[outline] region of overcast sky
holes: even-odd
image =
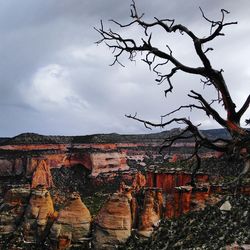
[[[129,22],[130,0],[0,0],[0,109],[1,115],[0,136],[13,136],[25,132],[33,132],[42,134],[79,135],[97,133],[139,133],[148,132],[143,125],[124,117],[125,114],[133,114],[137,112],[138,116],[156,122],[160,121],[160,115],[167,113],[183,104],[189,104],[190,100],[186,96],[189,90],[193,89],[202,93],[203,89],[199,78],[183,74],[176,75],[173,79],[175,86],[175,92],[166,99],[164,95],[164,86],[158,86],[154,80],[155,76],[140,59],[135,63],[123,59],[125,68],[118,65],[111,67],[112,59],[111,51],[107,47],[93,43],[101,38],[93,27],[99,27],[101,18],[106,28],[110,26],[109,19],[113,18],[123,23]],[[250,65],[249,61],[250,51],[250,1],[246,0],[188,0],[137,0],[138,10],[145,13],[145,18],[150,21],[155,16],[162,18],[175,18],[177,23],[183,23],[199,35],[204,36],[209,34],[209,26],[202,18],[199,9],[200,5],[210,19],[220,19],[220,8],[225,8],[232,13],[226,17],[228,21],[239,21],[238,25],[230,26],[224,29],[226,36],[217,38],[211,45],[215,49],[208,55],[214,67],[218,69],[224,68],[224,75],[235,102],[240,108],[250,91]],[[177,34],[172,38],[165,35],[159,28],[153,35],[154,42],[160,46],[170,45],[175,56],[181,61],[192,66],[201,66],[189,40],[184,36]],[[190,113],[186,110],[177,116],[191,117],[195,124],[202,123],[203,129],[219,127],[211,120],[202,113]],[[121,32],[136,37],[140,32],[139,28],[135,27]],[[208,99],[216,97],[213,89],[205,88],[205,95]],[[111,25],[114,30],[119,31],[120,29]],[[249,110],[243,120],[250,115]]]

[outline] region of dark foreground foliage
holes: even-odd
[[[196,212],[192,212],[177,219],[171,220],[166,220],[162,221],[158,230],[154,232],[150,239],[146,240],[141,239],[135,234],[131,237],[127,243],[122,249],[131,250],[129,249],[147,250],[187,249],[207,249],[205,250],[225,249],[225,246],[230,245],[235,242],[239,244],[250,244],[250,213],[249,209],[250,205],[250,197],[242,196],[235,197],[231,196],[227,196],[220,203],[215,206],[208,206],[204,210]],[[231,211],[221,211],[220,207],[225,200],[228,200],[232,206]]]

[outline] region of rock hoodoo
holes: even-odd
[[[91,217],[90,213],[88,209],[84,204],[81,199],[80,195],[76,193],[73,193],[65,207],[60,211],[57,218],[50,229],[50,233],[49,238],[53,242],[54,248],[59,250],[65,249],[70,246],[71,243],[74,244],[80,243],[81,245],[89,240]]]
[[[11,139],[0,145],[0,249],[33,249],[38,248],[60,250],[73,248],[90,249],[90,245],[96,249],[113,249],[126,242],[130,235],[142,238],[149,237],[160,221],[178,221],[185,217],[181,215],[191,211],[204,209],[207,204],[212,204],[221,199],[221,193],[225,192],[213,171],[203,167],[196,175],[198,182],[196,187],[190,187],[192,165],[184,166],[177,161],[183,155],[181,149],[185,147],[187,154],[189,145],[181,143],[173,145],[172,152],[166,152],[166,159],[158,154],[159,139],[164,135],[135,135],[122,136],[114,134],[77,137],[48,137],[27,134]],[[226,216],[231,211],[229,206],[226,202],[218,212]],[[216,170],[221,163],[216,159],[211,159],[209,166]],[[93,214],[98,213],[93,222],[89,211],[80,198],[83,197]],[[240,187],[240,193],[249,194],[249,185]],[[111,194],[102,207],[105,199],[108,195],[118,189],[120,183],[119,193]],[[220,171],[219,177],[224,176]],[[242,212],[245,217],[248,213]],[[172,157],[172,162],[167,160]],[[172,220],[164,219],[179,218]]]
[[[36,189],[32,190],[30,200],[24,216],[23,231],[24,238],[26,242],[38,242],[44,238],[46,232],[45,231],[47,224],[54,216],[54,208],[52,200],[49,191],[44,188],[45,187],[39,186]]]
[[[126,241],[131,234],[132,222],[130,203],[130,201],[126,194],[120,193],[115,193],[111,196],[110,196],[104,205],[99,212],[95,220],[94,225],[94,233],[93,238],[94,236],[93,242],[95,249],[115,249],[116,246],[126,242]]]
[[[33,174],[32,180],[32,184],[31,187],[34,188],[35,188],[40,185],[40,186],[44,186],[46,188],[51,188],[53,185],[52,174],[51,176],[50,168],[46,162],[45,160],[41,160]]]
[[[144,200],[143,203],[143,207],[140,215],[139,222],[138,233],[143,236],[148,237],[151,235],[155,227],[157,226],[159,222],[162,217],[163,201],[162,193],[160,189],[159,189],[150,188],[145,190]]]

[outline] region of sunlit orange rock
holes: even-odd
[[[132,188],[137,191],[139,191],[141,188],[145,187],[147,182],[145,177],[140,171],[138,172],[137,172],[135,176],[132,184]]]
[[[94,237],[93,242],[95,249],[115,249],[115,245],[119,245],[126,242],[126,241],[131,234],[132,222],[131,210],[130,206],[130,202],[126,194],[120,193],[115,193],[108,198],[99,212],[95,219],[93,237]]]
[[[158,224],[160,219],[161,219],[162,207],[163,206],[162,201],[163,201],[162,196],[161,190],[149,188],[145,191],[145,195],[143,204],[143,208],[140,216],[139,221],[138,233],[143,236],[148,237],[151,235],[154,229]]]
[[[172,194],[168,194],[166,198],[166,202],[165,217],[168,218],[178,217],[181,215],[190,211],[190,206],[192,191],[192,187],[190,186],[179,186],[181,187],[176,187],[175,186],[174,191]]]
[[[182,171],[177,171],[171,170],[173,171],[168,170],[168,171],[160,173],[156,172],[147,172],[147,185],[150,187],[154,187],[161,188],[164,192],[169,193],[173,193],[175,187],[180,186],[184,186],[191,182],[191,175],[190,173],[186,173]]]
[[[91,216],[89,210],[82,201],[80,195],[77,193],[73,193],[65,207],[60,211],[50,230],[50,234],[49,237],[55,246],[56,249],[65,249],[72,243],[84,243],[89,235],[90,231]]]
[[[33,174],[32,178],[32,182],[31,186],[32,188],[36,188],[38,186],[42,186],[46,188],[50,188],[53,186],[53,182],[52,177],[50,170],[50,167],[45,160],[41,160],[43,161],[40,161],[36,169]]]
[[[175,181],[175,174],[171,173],[159,173],[157,174],[156,175],[156,187],[158,188],[162,188],[162,190],[168,193],[173,191],[173,188],[176,186]]]
[[[40,186],[35,189],[31,191],[31,197],[29,201],[29,204],[26,210],[24,217],[23,229],[23,233],[25,241],[30,242],[36,242],[42,239],[44,235],[43,234],[45,230],[47,223],[51,216],[52,218],[54,213],[54,208],[52,200],[49,191],[45,189],[46,188]]]

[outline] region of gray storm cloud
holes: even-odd
[[[136,113],[147,120],[159,121],[161,115],[169,112],[182,104],[187,104],[191,101],[185,96],[191,88],[204,93],[207,98],[211,98],[215,93],[208,88],[203,91],[199,78],[180,73],[174,79],[175,93],[165,99],[163,91],[165,86],[159,86],[154,82],[155,76],[140,59],[135,63],[131,63],[124,57],[125,68],[116,65],[112,67],[108,66],[113,60],[110,50],[104,46],[97,46],[93,43],[100,38],[93,28],[99,26],[101,18],[107,28],[111,25],[108,21],[111,17],[124,23],[129,22],[129,11],[130,1],[104,0],[94,0],[90,1],[82,0],[9,0],[0,0],[0,109],[2,120],[0,127],[0,136],[12,136],[24,132],[35,132],[43,134],[61,134],[68,135],[115,132],[122,133],[134,133],[149,132],[142,125],[125,118],[124,114]],[[138,9],[146,14],[145,19],[150,20],[153,16],[175,18],[177,22],[183,23],[201,35],[209,35],[209,28],[202,18],[198,7],[201,6],[210,18],[219,18],[221,8],[225,8],[232,13],[226,18],[233,21],[237,20],[239,24],[225,29],[226,36],[219,38],[211,44],[215,50],[209,55],[213,66],[219,69],[224,68],[224,74],[235,101],[240,106],[250,92],[250,66],[249,61],[250,41],[249,12],[250,2],[243,0],[212,1],[160,0],[137,0]],[[192,46],[186,37],[178,35],[168,40],[176,56],[187,64],[195,65],[199,63],[190,47]],[[190,114],[187,110],[179,115],[189,116],[197,123],[202,123],[203,128],[213,128],[217,125],[199,112]],[[166,35],[158,30],[153,37],[154,41],[161,46],[165,46],[166,40]],[[136,37],[140,31],[136,28],[128,30],[129,34]],[[249,110],[245,117],[250,117]]]

